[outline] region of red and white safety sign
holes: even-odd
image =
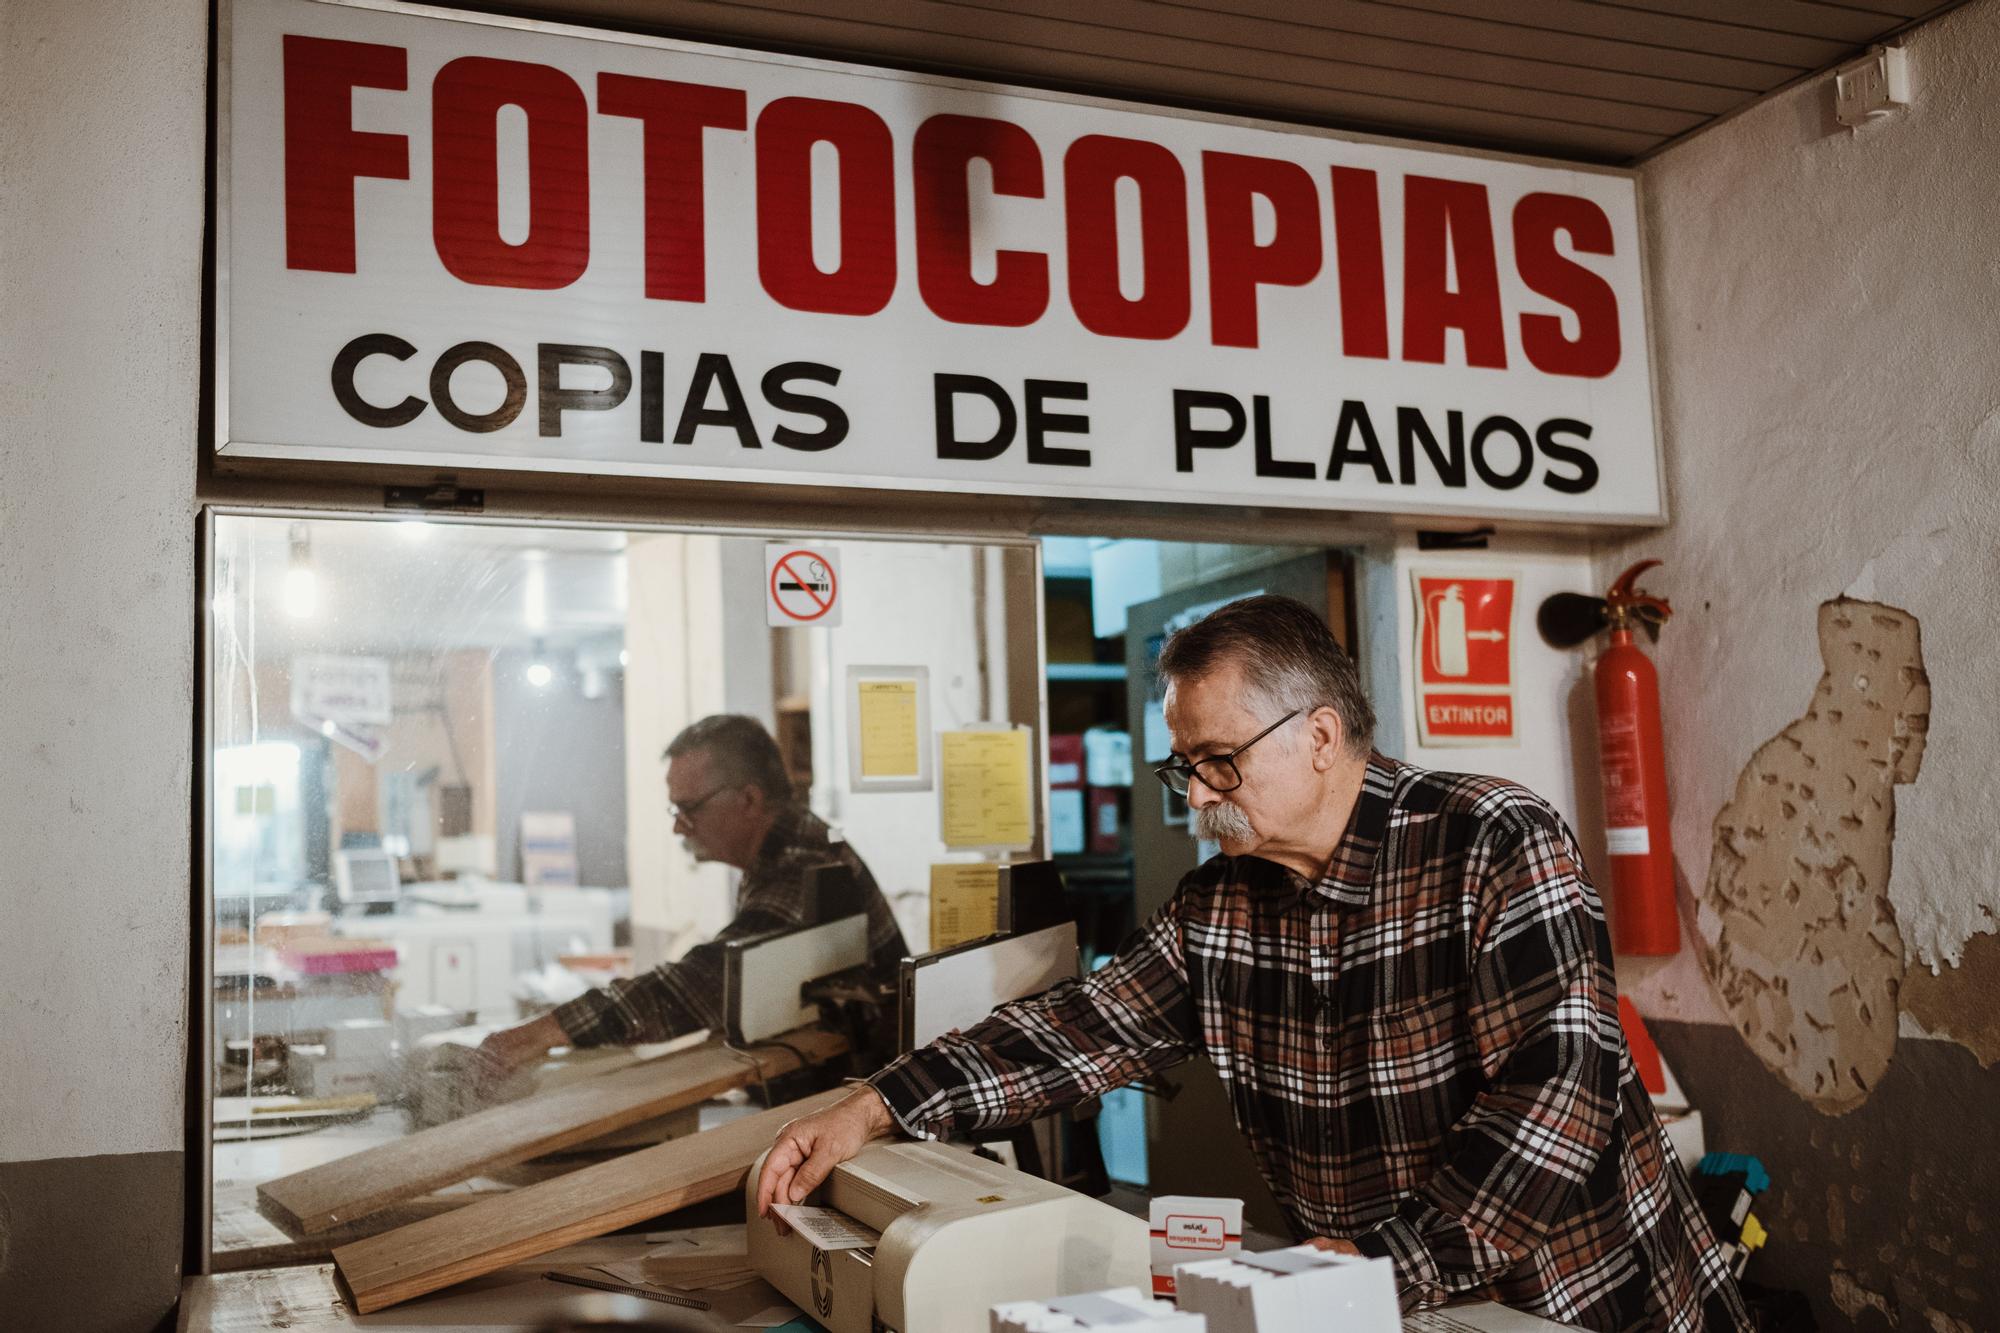
[[[841,623],[841,609],[837,550],[829,546],[792,543],[769,543],[766,547],[767,624],[773,627],[798,626],[834,627]]]
[[[1417,627],[1415,672],[1420,745],[1511,744],[1517,739],[1512,678],[1513,616],[1516,582],[1515,577],[1412,570]]]

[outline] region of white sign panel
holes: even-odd
[[[1634,180],[1626,173],[1474,156],[1298,129],[612,34],[308,0],[233,0],[228,9],[221,456],[337,460],[877,488],[1643,523],[1663,517]]]
[[[842,623],[837,549],[823,544],[771,543],[766,545],[766,585],[767,623],[770,627],[805,626],[832,628]]]
[[[292,668],[292,707],[294,712],[339,723],[387,726],[393,722],[391,664],[387,658],[347,656],[305,655],[295,659]]]

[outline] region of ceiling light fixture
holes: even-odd
[[[548,629],[549,617],[547,575],[544,553],[537,551],[526,554],[527,565],[523,591],[523,620],[528,632],[538,634]]]
[[[309,619],[315,615],[318,607],[318,589],[311,556],[308,529],[304,523],[293,523],[290,529],[290,556],[283,586],[283,608],[292,619]]]

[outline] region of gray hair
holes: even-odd
[[[760,721],[747,715],[719,714],[700,719],[679,732],[666,748],[663,758],[670,760],[694,750],[705,752],[720,772],[721,780],[732,786],[758,786],[773,802],[790,802],[794,791],[779,748]]]
[[[1376,715],[1360,684],[1354,661],[1339,645],[1321,616],[1300,601],[1279,595],[1260,595],[1231,602],[1168,638],[1156,666],[1163,684],[1198,679],[1229,663],[1242,669],[1250,708],[1267,722],[1294,710],[1308,712],[1326,706],[1338,715],[1348,751],[1353,756],[1366,755],[1372,746]]]

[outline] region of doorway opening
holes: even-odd
[[[1320,547],[1052,537],[1042,539],[1048,689],[1050,845],[1082,924],[1086,968],[1108,957],[1135,928],[1168,900],[1181,879],[1216,850],[1189,837],[1187,804],[1156,780],[1151,770],[1170,750],[1154,666],[1166,637],[1223,604],[1262,593],[1289,595],[1321,612],[1341,646],[1358,654],[1352,553]],[[1198,1062],[1172,1072],[1169,1100],[1126,1089],[1107,1096],[1098,1124],[1108,1175],[1116,1181],[1164,1193],[1244,1197],[1255,1224],[1282,1235],[1283,1225],[1235,1129],[1216,1077]]]

